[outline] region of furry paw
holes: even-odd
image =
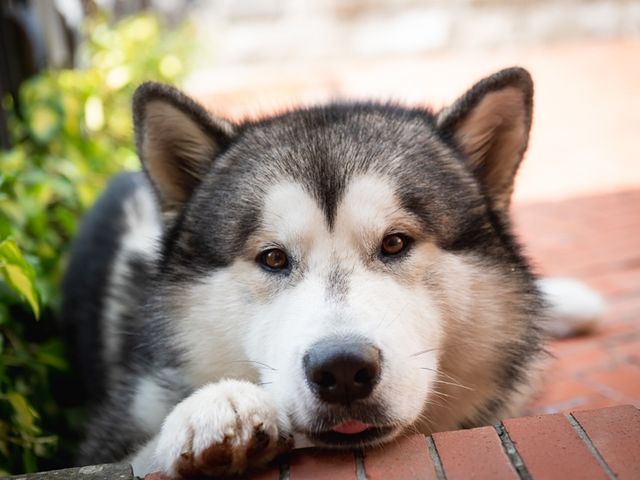
[[[279,454],[291,448],[291,442],[287,427],[283,427],[273,400],[267,392],[252,383],[234,380],[226,380],[205,386],[178,404],[166,418],[161,430],[155,452],[155,459],[162,472],[174,477],[185,478],[205,475],[212,476],[236,475],[248,469],[263,466]]]

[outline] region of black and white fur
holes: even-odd
[[[501,417],[516,414],[533,387],[542,353],[548,299],[555,287],[536,281],[510,229],[509,204],[515,174],[527,147],[532,111],[533,86],[527,71],[513,67],[482,80],[449,107],[439,112],[380,103],[340,103],[294,110],[257,121],[234,123],[210,116],[204,109],[172,87],[151,83],[140,86],[134,98],[135,139],[145,173],[126,173],[114,179],[85,221],[78,237],[65,280],[64,317],[79,330],[80,351],[88,387],[97,405],[82,451],[82,463],[130,460],[137,475],[157,470],[179,477],[207,474],[232,474],[263,465],[295,443],[339,448],[383,443],[406,432],[429,432],[488,424]],[[375,368],[366,374],[367,394],[327,401],[320,382],[309,375],[309,357],[350,358],[373,351]],[[277,248],[288,256],[287,268],[271,270],[263,264],[264,252]],[[392,234],[406,240],[401,253],[387,256],[380,244]],[[344,422],[359,422],[370,427],[354,435],[334,431]],[[584,318],[589,322],[602,309],[597,299]],[[578,292],[578,299],[593,300],[591,291]]]

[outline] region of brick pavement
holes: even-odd
[[[549,349],[554,356],[544,376],[546,384],[531,407],[531,413],[548,413],[600,407],[626,403],[640,406],[640,240],[640,189],[568,199],[563,201],[517,205],[514,209],[517,230],[538,272],[548,275],[572,276],[583,280],[603,294],[608,305],[608,310],[602,322],[592,335],[551,342]]]

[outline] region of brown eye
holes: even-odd
[[[403,235],[399,234],[392,234],[384,237],[382,241],[381,247],[381,251],[383,255],[388,256],[394,256],[399,254],[405,250],[409,246],[410,242],[409,238]]]
[[[281,270],[287,268],[289,264],[288,258],[286,253],[280,249],[274,248],[268,250],[264,252],[259,256],[259,260],[261,264],[270,270]]]

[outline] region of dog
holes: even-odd
[[[263,466],[294,446],[313,445],[329,448],[355,448],[382,444],[410,431],[425,433],[485,425],[518,413],[535,387],[552,311],[561,311],[565,294],[576,297],[565,317],[591,323],[601,310],[592,292],[574,284],[536,279],[512,231],[509,210],[515,175],[526,150],[532,117],[533,83],[526,69],[508,68],[479,81],[451,105],[439,111],[387,103],[339,103],[295,109],[261,119],[235,123],[216,117],[175,88],[155,83],[141,84],[133,98],[135,140],[143,171],[115,177],[84,221],[75,242],[63,285],[63,318],[77,329],[78,348],[87,388],[96,406],[80,456],[82,464],[129,460],[138,476],[157,470],[177,479],[205,475],[232,475]]]

